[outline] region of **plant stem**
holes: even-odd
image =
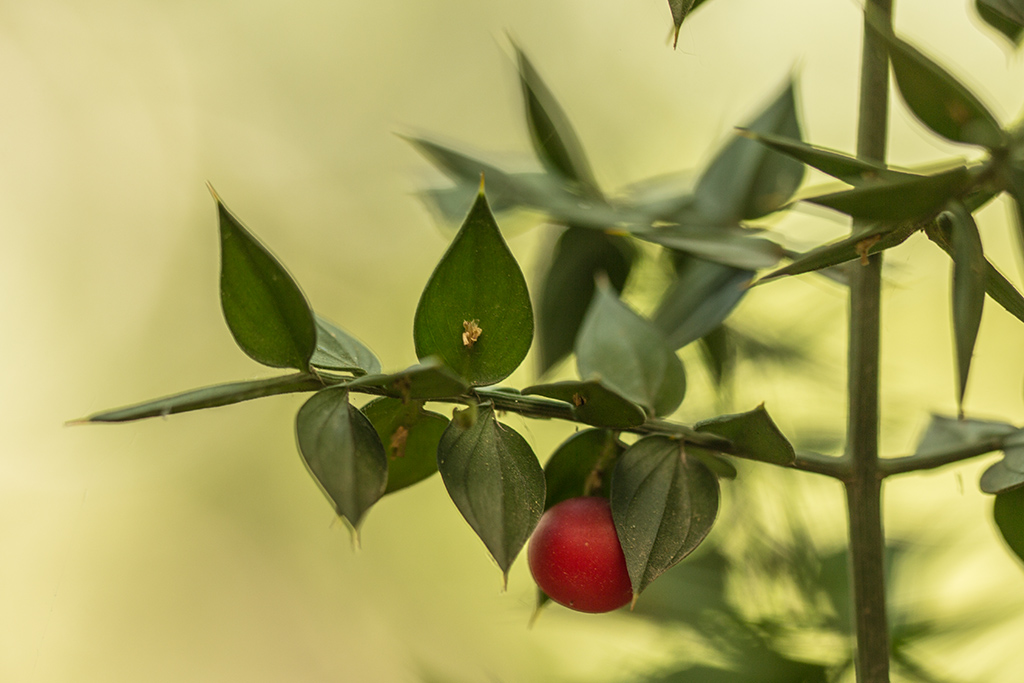
[[[846,458],[851,469],[845,483],[849,519],[851,591],[856,632],[856,668],[858,683],[888,683],[890,647],[885,595],[884,553],[885,543],[881,507],[882,474],[878,459],[881,253],[869,257],[867,264],[851,271],[848,364],[848,390],[849,404]],[[888,60],[885,45],[874,26],[892,26],[892,0],[868,0],[865,8],[857,150],[861,158],[884,163],[888,120]]]

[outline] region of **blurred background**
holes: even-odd
[[[700,167],[729,135],[796,73],[805,135],[814,144],[853,150],[861,9],[853,0],[713,0],[688,19],[673,52],[669,9],[663,0],[559,0],[393,2],[225,0],[0,0],[0,563],[0,681],[624,681],[658,673],[700,653],[698,620],[581,615],[553,606],[529,629],[535,589],[522,559],[502,592],[500,575],[435,478],[378,503],[364,523],[359,551],[307,474],[295,449],[292,420],[304,397],[288,396],[120,426],[63,426],[70,418],[207,384],[272,374],[237,351],[219,313],[217,216],[205,180],[287,265],[317,309],[369,344],[390,370],[414,362],[410,325],[419,293],[451,235],[414,196],[442,179],[397,133],[427,135],[474,149],[529,157],[509,34],[524,48],[575,124],[601,183],[610,191],[650,176]],[[1024,574],[997,536],[976,478],[992,458],[889,483],[885,521],[903,556],[893,583],[895,609],[935,626],[912,644],[937,681],[1020,681]],[[732,319],[751,335],[794,344],[809,356],[795,365],[740,364],[731,398],[719,401],[688,348],[691,391],[676,418],[689,421],[763,402],[797,444],[835,450],[844,427],[844,294],[822,278],[805,277],[756,289]],[[883,351],[883,450],[891,456],[910,453],[931,412],[955,414],[947,258],[924,240],[913,239],[888,258]],[[813,477],[744,466],[738,483],[725,483],[722,527],[746,529],[741,549],[712,534],[703,560],[793,546],[819,564],[841,550],[846,534],[841,489]],[[896,29],[973,85],[1001,120],[1014,121],[1024,102],[1024,66],[963,0],[899,0]],[[990,304],[986,309],[965,407],[969,415],[1023,423],[1024,327]],[[941,142],[910,119],[897,98],[890,144],[892,163],[910,165],[973,153]],[[726,588],[747,619],[770,613],[786,620],[799,597],[740,576]],[[1021,271],[1011,249],[1008,206],[997,200],[980,215],[989,257],[1018,285]],[[806,248],[848,229],[835,217],[799,209],[776,225],[794,248]],[[528,274],[544,247],[546,230],[519,218],[505,232]],[[543,460],[572,427],[511,418]],[[820,640],[786,647],[838,663],[846,642]],[[509,381],[517,387],[534,380],[529,360]],[[635,305],[644,308],[642,280],[635,285]]]

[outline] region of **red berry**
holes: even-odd
[[[632,589],[623,552],[620,545],[607,499],[599,497],[578,497],[558,503],[543,514],[531,538],[528,551],[530,569],[537,584],[551,599],[574,610],[594,613],[611,611],[629,603],[632,598]]]

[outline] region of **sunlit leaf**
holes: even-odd
[[[972,215],[960,203],[955,203],[948,215],[950,223],[953,265],[952,286],[952,311],[958,375],[958,404],[962,406],[975,344],[980,325],[985,297],[985,258],[979,233]]]
[[[728,439],[734,443],[733,454],[749,459],[781,465],[791,465],[795,460],[795,452],[792,445],[779,429],[762,404],[753,410],[740,414],[720,416],[698,423],[693,427],[699,432],[708,432]]]
[[[533,334],[533,315],[526,282],[515,258],[505,243],[489,209],[485,197],[481,193],[458,233],[432,274],[421,296],[414,320],[414,339],[418,358],[436,356],[470,384],[478,386],[496,383],[509,375],[521,364],[531,345]]]
[[[997,495],[994,505],[993,514],[995,522],[1010,550],[1024,561],[1024,488],[1017,489]]]
[[[423,401],[408,401],[387,397],[380,397],[363,406],[362,411],[377,431],[388,458],[388,476],[385,494],[389,494],[421,481],[437,472],[437,449],[442,435],[450,421],[441,415],[423,409]]]
[[[754,275],[753,271],[735,268],[695,258],[688,259],[666,291],[653,317],[654,323],[665,333],[672,348],[679,349],[711,332],[725,320],[745,294]]]
[[[975,6],[979,14],[984,21],[1004,35],[1015,47],[1019,47],[1021,40],[1024,35],[1024,0],[975,0]]]
[[[962,166],[928,176],[907,176],[864,183],[851,189],[801,199],[807,202],[830,208],[855,218],[872,221],[898,222],[927,220],[936,214],[950,199],[955,197],[967,187],[970,177],[966,167]]]
[[[780,245],[765,238],[756,236],[757,232],[736,226],[696,225],[692,224],[673,225],[632,232],[635,237],[707,260],[740,269],[751,270],[772,267],[782,258],[784,251]]]
[[[616,460],[625,448],[612,432],[601,429],[587,429],[574,434],[559,446],[544,466],[546,485],[546,495],[545,510],[564,500],[587,495],[609,496],[611,476]]]
[[[317,338],[316,349],[309,362],[311,367],[326,370],[348,372],[358,375],[381,373],[380,362],[368,347],[326,319],[316,314]]]
[[[587,381],[567,381],[531,386],[522,390],[523,395],[538,395],[564,401],[573,405],[575,417],[586,424],[611,429],[627,429],[643,424],[646,419],[644,411],[640,406],[605,386],[598,379]]]
[[[349,403],[347,387],[331,387],[318,392],[301,407],[296,417],[296,431],[300,453],[309,470],[334,507],[338,515],[343,517],[357,530],[365,513],[384,493],[387,481],[387,460],[383,446],[372,424],[361,412]]]
[[[617,531],[625,555],[634,595],[638,595],[651,582],[694,550],[708,534],[717,514],[719,502],[718,480],[703,463],[686,456],[683,441],[663,436],[650,436],[637,441],[620,456],[612,481],[611,505]]]
[[[438,467],[448,492],[459,511],[483,542],[505,576],[543,513],[545,497],[544,473],[532,450],[523,437],[509,427],[498,423],[491,406],[480,406],[476,419],[471,421],[456,416],[445,431],[438,448]]]
[[[236,342],[245,353],[258,362],[273,367],[290,367],[305,371],[316,347],[317,335],[313,314],[301,290],[281,264],[227,208],[214,192],[218,208],[221,243],[221,265],[220,288],[222,308],[228,326]]]
[[[375,388],[385,395],[406,400],[451,398],[461,396],[468,391],[468,384],[461,378],[439,362],[435,357],[425,358],[422,364],[415,365],[400,372],[389,374],[366,375],[347,383],[352,388]]]

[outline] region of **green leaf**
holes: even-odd
[[[997,495],[994,505],[993,514],[996,525],[1010,549],[1019,558],[1024,560],[1024,488],[1017,489]]]
[[[525,395],[538,395],[564,401],[574,406],[574,414],[577,419],[589,425],[611,429],[629,429],[643,424],[647,418],[641,407],[595,380],[588,381],[566,381],[527,387],[521,392]]]
[[[290,367],[305,371],[316,347],[317,335],[312,311],[297,284],[278,261],[226,207],[211,187],[218,208],[221,240],[221,268],[220,285],[222,309],[229,328],[236,342],[245,353],[258,362],[273,367]]]
[[[919,121],[938,135],[954,142],[979,145],[992,149],[1002,147],[1006,142],[1006,136],[995,118],[974,93],[941,66],[916,48],[893,34],[889,28],[874,28],[887,43],[894,76],[900,93],[905,103]]]
[[[343,330],[324,318],[316,314],[317,338],[317,345],[309,363],[311,367],[322,370],[349,372],[357,375],[376,374],[381,372],[380,362],[369,348]]]
[[[606,274],[613,288],[618,292],[622,291],[636,255],[636,250],[628,239],[581,227],[569,227],[560,236],[555,246],[552,258],[540,287],[537,308],[540,374],[544,373],[572,351],[581,323],[593,297],[595,277],[602,273]]]
[[[734,136],[710,163],[699,180],[695,189],[695,208],[699,214],[712,223],[724,224],[757,218],[772,213],[785,205],[802,181],[805,171],[803,163],[772,151],[754,141],[744,137]],[[800,139],[801,133],[796,111],[794,85],[791,81],[780,95],[766,107],[758,117],[745,128],[760,133],[773,133],[796,139]]]
[[[926,176],[911,176],[867,182],[851,189],[802,199],[807,202],[830,208],[855,218],[872,221],[902,222],[907,221],[923,221],[931,218],[950,200],[967,188],[971,177],[966,167],[960,166],[949,170]]]
[[[794,448],[778,428],[762,404],[753,410],[743,413],[716,417],[699,423],[694,426],[697,431],[714,434],[733,441],[734,446],[733,454],[745,458],[784,466],[792,464],[796,458]]]
[[[732,480],[736,478],[738,473],[734,465],[726,459],[711,451],[691,444],[686,444],[686,453],[688,457],[698,460],[702,463],[717,477]]]
[[[222,384],[196,389],[130,406],[96,413],[72,423],[124,422],[227,405],[271,395],[320,390],[324,385],[320,379],[305,373],[297,373],[280,377]]]
[[[683,225],[671,225],[632,233],[635,237],[707,260],[740,269],[755,270],[774,266],[784,255],[783,247],[772,241],[755,235],[759,231],[733,226],[697,225],[690,223]]]
[[[389,494],[419,482],[437,472],[437,447],[449,421],[441,415],[423,409],[423,401],[404,401],[394,398],[383,397],[372,400],[361,409],[363,413],[373,425],[385,449],[388,459],[388,476],[385,494]]]
[[[330,387],[315,394],[301,407],[296,417],[296,431],[300,453],[310,472],[330,501],[338,514],[349,522],[353,529],[357,531],[366,512],[384,493],[388,475],[387,460],[383,446],[372,424],[363,414],[349,403],[347,387]]]
[[[1013,425],[1004,422],[973,419],[959,419],[932,414],[930,422],[917,445],[914,455],[924,455],[945,452],[949,450],[998,437],[1002,437],[1017,431]]]
[[[975,0],[976,9],[983,20],[1006,37],[1014,47],[1019,47],[1024,36],[1024,0]]]
[[[598,290],[585,318],[576,343],[577,366],[580,376],[585,380],[595,379],[629,400],[642,406],[655,415],[667,415],[679,406],[685,393],[685,374],[681,363],[662,332],[649,321],[635,313],[620,301],[605,278],[598,281]]]
[[[601,193],[580,141],[566,114],[523,51],[515,44],[524,101],[526,119],[535,152],[548,170],[573,182],[583,194],[600,197]]]
[[[611,508],[617,531],[624,553],[635,597],[662,573],[680,561],[700,544],[710,531],[718,511],[719,499],[718,479],[700,461],[687,457],[683,442],[669,437],[657,435],[641,439],[627,449],[620,457],[612,478]]]
[[[653,317],[654,324],[665,333],[672,348],[679,349],[705,336],[721,325],[745,294],[755,273],[750,271],[694,258],[687,260],[665,293]]]
[[[600,429],[587,429],[574,434],[559,446],[544,466],[546,485],[545,510],[565,500],[577,497],[591,495],[609,496],[611,475],[618,457],[625,450],[612,431]]]
[[[701,356],[716,388],[720,390],[726,389],[730,382],[736,362],[736,349],[729,330],[725,325],[720,325],[699,339]]]
[[[707,0],[668,0],[673,19],[674,28],[673,35],[673,49],[677,46],[679,33],[682,23],[689,14]]]
[[[412,366],[398,373],[386,374],[366,375],[350,382],[348,386],[354,389],[365,387],[379,389],[384,395],[405,400],[453,398],[464,395],[469,388],[466,382],[440,363],[438,359],[431,357],[424,360],[422,364]]]
[[[899,245],[907,239],[918,229],[917,223],[907,222],[894,225],[890,223],[875,223],[867,225],[848,237],[822,246],[800,255],[796,255],[791,263],[764,276],[758,280],[758,284],[780,277],[822,270],[860,258],[862,261],[871,255]]]
[[[983,474],[980,481],[980,489],[984,492],[990,494],[1001,494],[1018,489],[1024,488],[1024,473],[1011,469],[1004,459],[990,465]]]
[[[958,375],[958,405],[962,406],[975,344],[980,325],[985,297],[985,258],[979,233],[973,217],[959,202],[953,204],[951,211],[944,215],[949,217],[950,222],[953,265],[952,286],[952,311]]]
[[[497,422],[492,407],[480,406],[476,419],[467,425],[456,415],[443,435],[438,450],[438,467],[448,492],[459,511],[483,542],[507,579],[509,569],[539,520],[544,509],[545,493],[544,473],[528,443],[516,431]]]
[[[525,279],[514,257],[505,243],[482,191],[460,230],[432,274],[421,296],[414,320],[415,351],[420,359],[435,356],[474,386],[493,384],[507,377],[521,364],[531,345],[533,333],[533,314]]]

